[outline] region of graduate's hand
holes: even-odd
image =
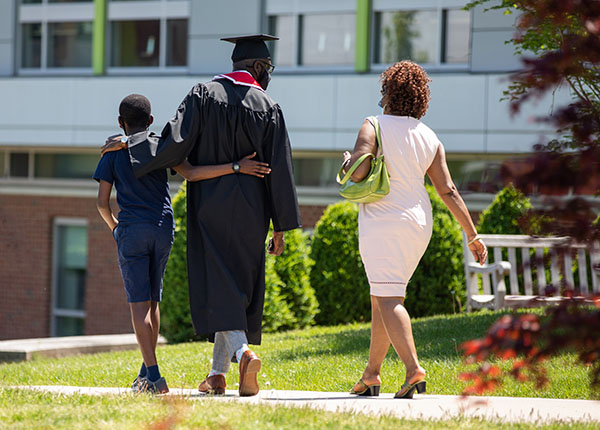
[[[284,237],[283,232],[273,232],[272,238],[269,241],[267,249],[268,253],[272,255],[278,256],[282,254],[285,248]]]
[[[108,152],[121,150],[122,149],[127,148],[127,143],[120,142],[123,136],[119,134],[113,135],[108,137],[105,143],[101,148],[101,156]]]
[[[256,156],[256,152],[242,158],[238,163],[240,167],[240,173],[251,175],[263,178],[265,174],[270,174],[271,170],[268,163],[252,160]]]

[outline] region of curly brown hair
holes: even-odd
[[[419,119],[426,114],[430,98],[429,83],[431,80],[423,68],[411,61],[402,61],[396,63],[383,72],[380,77],[382,85],[381,93],[386,97],[386,102],[389,114],[401,116],[408,116]]]

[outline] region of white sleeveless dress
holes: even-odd
[[[405,297],[407,285],[427,247],[432,233],[432,210],[430,201],[424,185],[424,177],[434,158],[441,143],[434,132],[421,121],[408,116],[379,115],[383,152],[387,169],[390,175],[390,193],[377,202],[359,205],[359,248],[369,282],[371,295],[380,297],[393,296]]]

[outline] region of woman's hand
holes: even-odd
[[[259,177],[264,178],[264,175],[269,174],[271,170],[268,163],[252,160],[256,156],[256,152],[242,158],[238,163],[240,167],[240,173],[251,175]]]
[[[484,243],[481,239],[477,239],[468,246],[469,249],[473,255],[474,259],[482,265],[486,262],[487,258],[487,249]]]

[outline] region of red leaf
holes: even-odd
[[[511,358],[516,358],[516,353],[514,349],[508,349],[501,353],[500,358],[504,360],[507,360]]]

